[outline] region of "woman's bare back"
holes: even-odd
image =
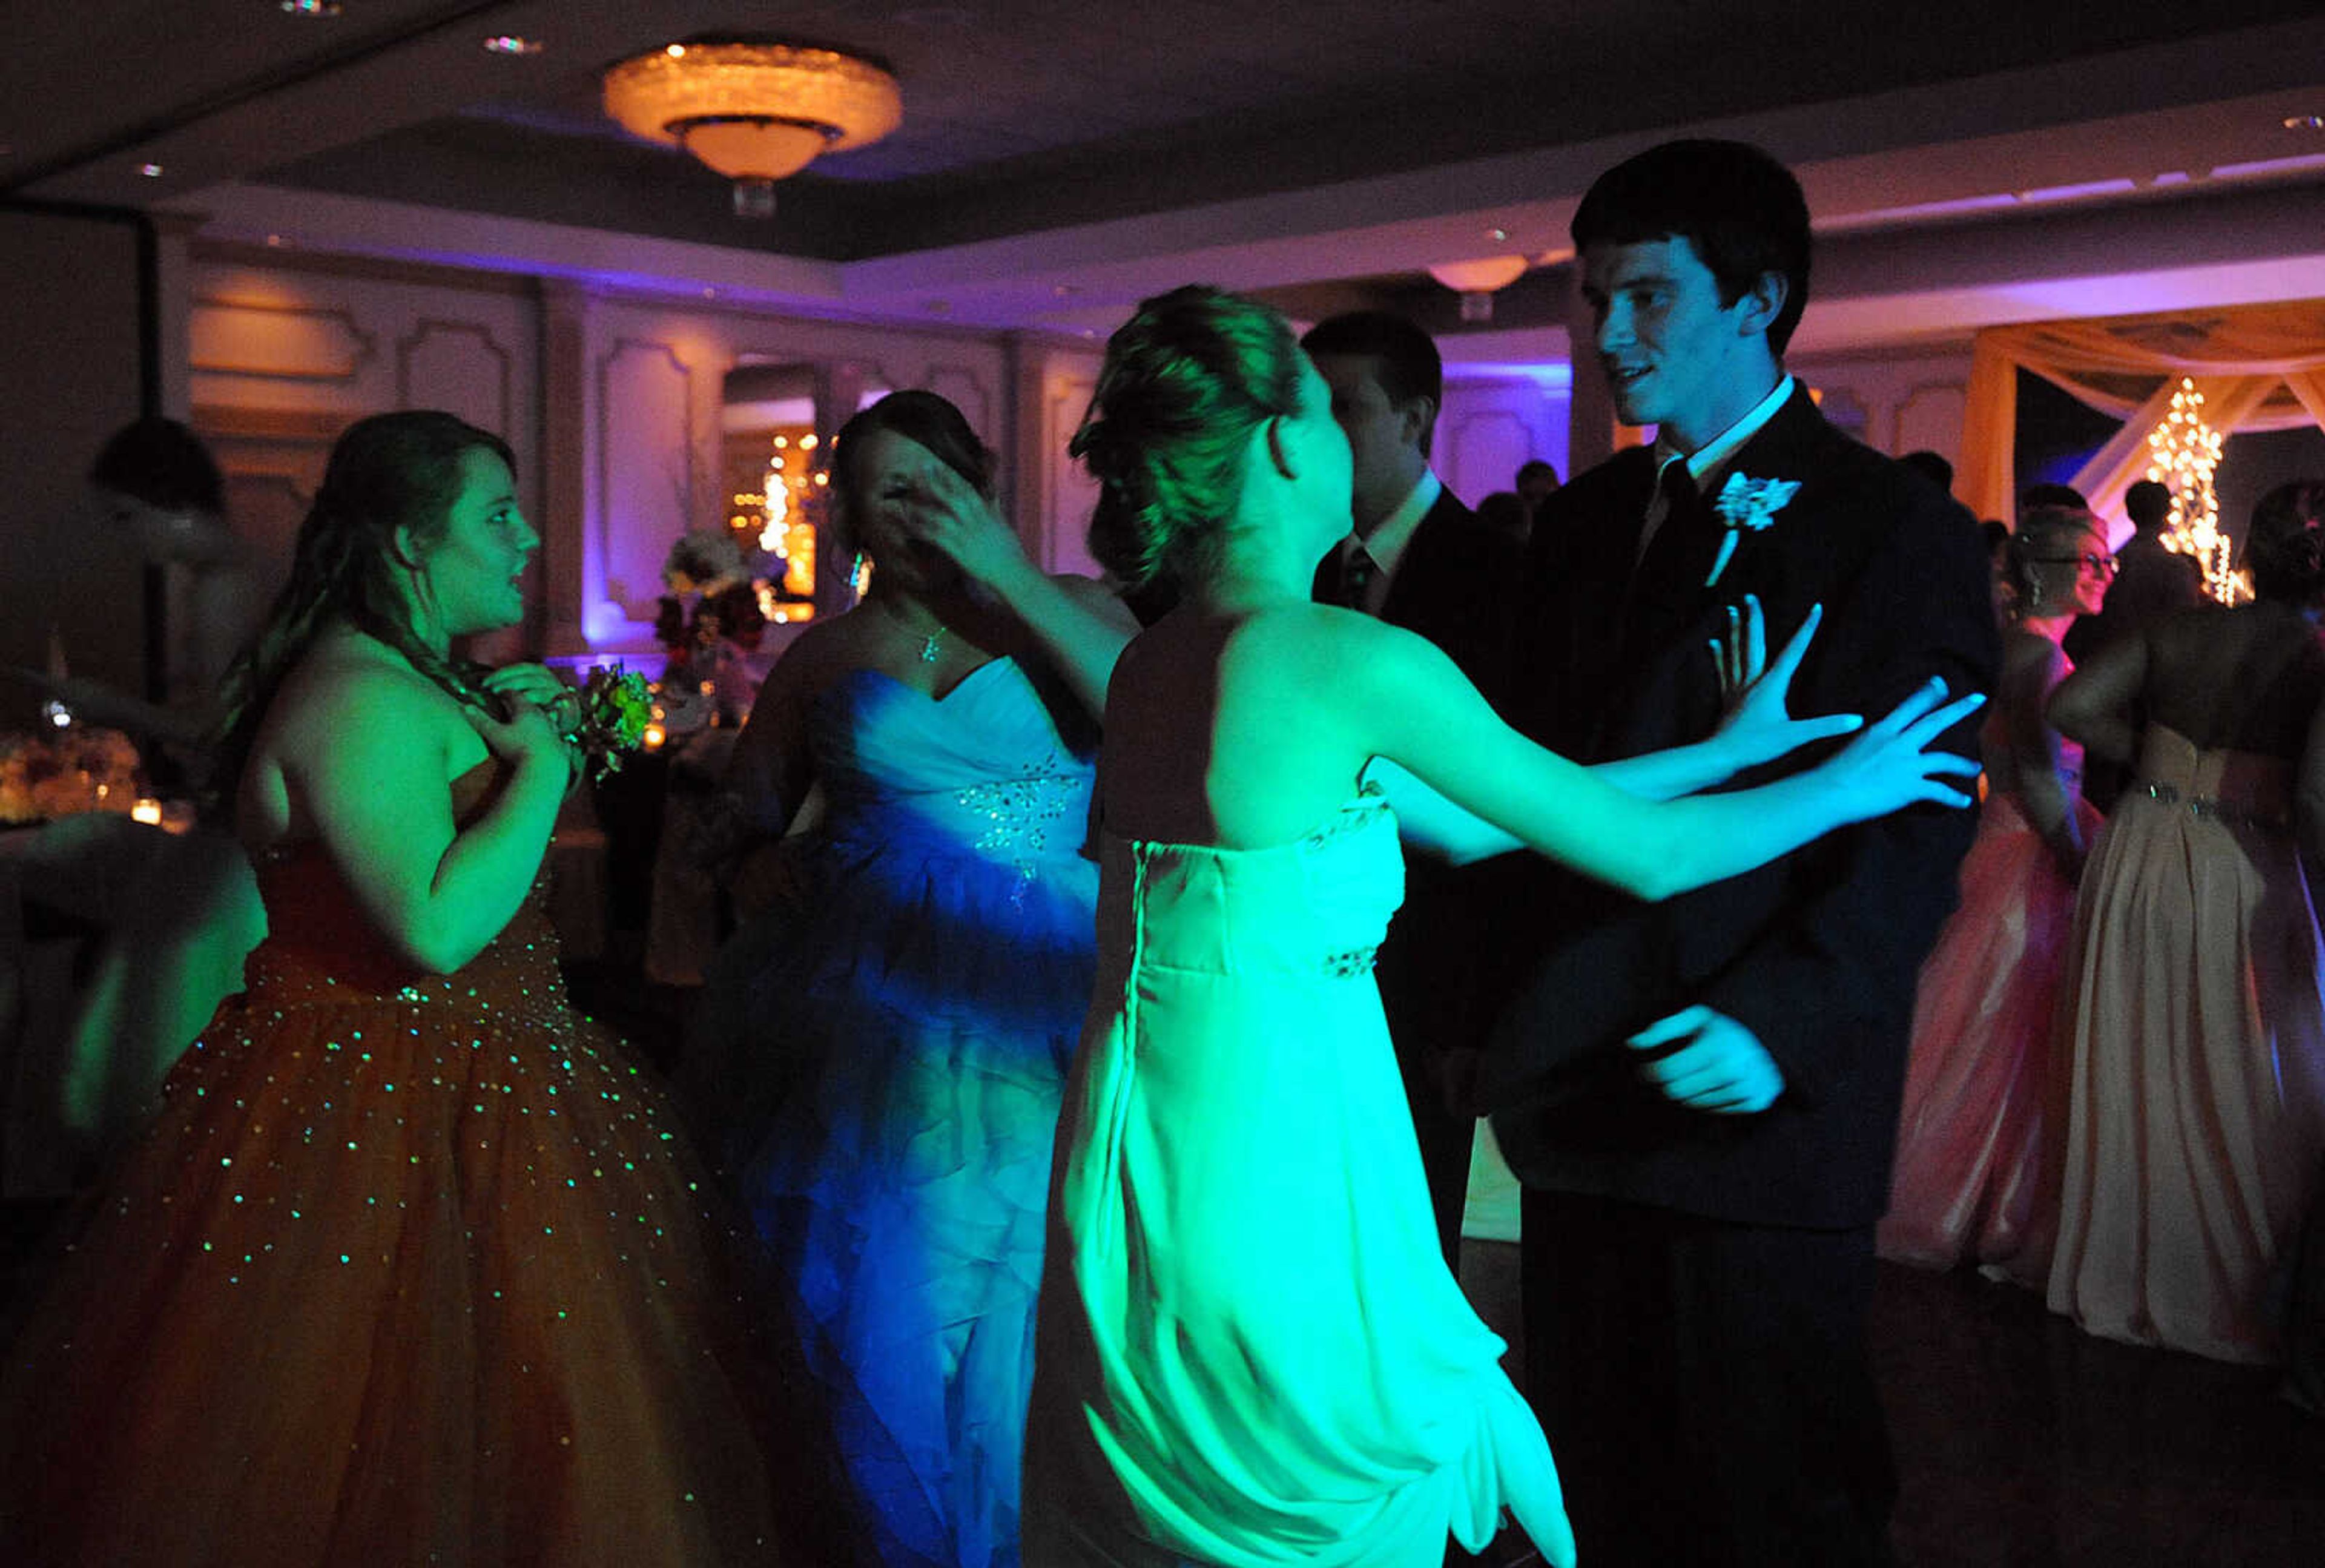
[[[1329,621],[1351,614],[1302,604],[1242,616],[1205,616],[1182,608],[1142,635],[1121,657],[1108,696],[1107,737],[1100,765],[1100,812],[1108,830],[1123,837],[1256,849],[1287,842],[1314,828],[1353,794],[1366,757],[1354,744],[1333,700],[1332,663],[1339,640],[1329,636]]]
[[[2202,750],[2228,749],[2289,758],[2301,756],[2311,719],[2325,693],[2325,650],[2313,622],[2291,607],[2265,601],[2226,611],[2199,608],[2175,614],[2148,632],[2147,667],[2143,696],[2148,721],[2174,730]]]

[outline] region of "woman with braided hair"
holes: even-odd
[[[158,1117],[121,1164],[0,1377],[0,1532],[14,1562],[279,1564],[526,1562],[685,1564],[773,1561],[767,1471],[755,1432],[760,1359],[672,1113],[614,1041],[570,1010],[533,886],[573,759],[545,710],[559,683],[538,664],[482,672],[453,657],[453,638],[516,623],[535,535],[519,510],[505,444],[446,413],[413,411],[360,421],[341,437],[299,539],[292,579],[229,683],[222,799],[257,868],[271,933],[248,960],[245,992],[228,999],[165,1083]]]
[[[2137,765],[2132,782],[2097,840],[2079,893],[2057,1045],[2068,1073],[2061,1216],[2048,1276],[2048,1304],[2097,1335],[2236,1361],[2273,1362],[2283,1353],[2272,1279],[2313,1192],[2325,1146],[2325,952],[2299,856],[2325,845],[2325,483],[2280,486],[2256,506],[2245,545],[2256,600],[2229,609],[2184,609],[2090,656],[2052,696],[2050,722],[2095,755]]]

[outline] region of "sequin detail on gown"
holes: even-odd
[[[1450,1534],[1474,1550],[1493,1536],[1505,1491],[1550,1491],[1551,1456],[1534,1418],[1499,1366],[1504,1345],[1477,1318],[1444,1265],[1408,1109],[1368,966],[1348,958],[1376,948],[1403,895],[1403,861],[1393,814],[1369,795],[1308,839],[1253,851],[1106,839],[1099,915],[1100,973],[1061,1125],[1027,1456],[1025,1538],[1027,1568],[1159,1568],[1188,1562],[1237,1567],[1435,1568]]]
[[[248,959],[245,993],[229,999],[167,1080],[162,1113],[105,1188],[102,1202],[10,1359],[1,1401],[0,1531],[14,1562],[230,1564],[770,1563],[769,1486],[749,1407],[767,1397],[698,1174],[659,1090],[611,1037],[569,1007],[539,890],[477,959],[449,978],[413,975],[366,922],[329,859],[310,846],[260,868],[272,934]],[[452,786],[463,820],[492,787],[488,763]]]
[[[807,858],[808,896],[800,909],[773,912],[740,933],[715,962],[706,1007],[726,1016],[731,1061],[727,1115],[755,1105],[744,1134],[722,1140],[737,1153],[744,1198],[788,1286],[811,1369],[821,1384],[861,1530],[885,1568],[1008,1568],[1018,1561],[1019,1472],[1051,1152],[1065,1072],[1092,982],[1097,868],[1082,855],[1092,777],[1015,662],[996,658],[936,700],[869,669],[845,675],[816,700],[810,732],[828,813]]]

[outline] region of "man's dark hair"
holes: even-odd
[[[1529,478],[1538,474],[1547,475],[1554,487],[1560,482],[1555,466],[1546,460],[1538,459],[1525,460],[1515,471],[1513,483],[1522,486]]]
[[[1596,180],[1575,213],[1570,230],[1578,252],[1595,245],[1627,245],[1684,237],[1713,276],[1723,305],[1732,305],[1766,273],[1781,274],[1787,283],[1786,298],[1765,334],[1773,353],[1782,356],[1807,303],[1810,289],[1811,241],[1809,211],[1799,183],[1790,172],[1757,146],[1729,141],[1689,139],[1661,144],[1608,170]]]
[[[1927,449],[1907,452],[1898,459],[1903,464],[1922,473],[1941,489],[1950,490],[1955,471],[1952,464],[1940,453]]]
[[[2125,513],[2141,533],[2147,533],[2162,528],[2168,521],[2172,503],[2172,496],[2168,487],[2157,481],[2143,479],[2129,487],[2124,496]]]
[[[2028,487],[2019,496],[2019,509],[2022,516],[2036,509],[2048,508],[2063,508],[2080,511],[2089,511],[2089,503],[2081,492],[2065,484],[2044,482]]]
[[[92,464],[87,478],[101,488],[131,497],[163,512],[190,511],[216,515],[224,511],[221,473],[203,441],[183,423],[162,417],[146,417],[125,426],[107,440]]]
[[[1432,405],[1431,423],[1422,431],[1421,450],[1428,455],[1433,432],[1434,412],[1442,407],[1442,361],[1431,335],[1407,319],[1385,311],[1362,311],[1331,316],[1311,329],[1301,340],[1301,348],[1311,357],[1327,355],[1375,359],[1377,366],[1376,378],[1392,404],[1400,406],[1425,396]]]

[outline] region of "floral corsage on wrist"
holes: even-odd
[[[625,756],[640,747],[652,718],[653,694],[644,677],[617,666],[592,668],[580,687],[557,704],[558,718],[571,720],[560,728],[564,739],[579,752],[591,778],[598,781],[619,770]]]
[[[1705,583],[1707,588],[1716,585],[1734,553],[1741,531],[1765,531],[1800,489],[1800,482],[1769,478],[1752,478],[1738,472],[1730,475],[1714,499],[1712,507],[1727,529]]]

